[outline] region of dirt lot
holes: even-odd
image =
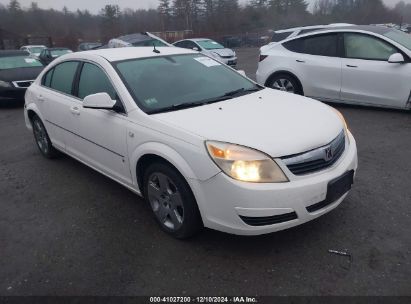
[[[161,232],[143,201],[118,184],[68,157],[50,161],[41,157],[34,143],[32,134],[25,129],[22,106],[0,108],[0,295],[257,295],[411,295],[411,113],[357,107],[339,106],[358,142],[360,165],[354,189],[344,203],[333,212],[315,221],[291,230],[259,237],[239,237],[208,230],[190,241],[177,241]],[[258,53],[255,49],[238,50],[240,65],[251,77],[255,72]],[[330,254],[329,249],[350,251],[352,258]]]

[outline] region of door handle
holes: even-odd
[[[38,101],[43,102],[45,101],[44,97],[41,95],[40,94],[37,98]]]
[[[301,63],[305,63],[305,61],[303,60],[298,60],[297,58],[296,62]]]
[[[358,68],[358,66],[352,65],[346,65],[347,67],[352,68]]]
[[[76,106],[74,106],[70,108],[71,113],[75,115],[80,115],[80,111],[78,107]]]

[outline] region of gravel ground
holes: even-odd
[[[143,201],[125,188],[67,156],[51,161],[41,157],[34,143],[32,134],[25,129],[22,106],[0,108],[0,295],[255,295],[411,295],[411,258],[411,114],[405,112],[345,106],[336,106],[344,114],[358,143],[360,164],[355,187],[343,204],[333,212],[317,220],[290,230],[259,237],[239,237],[208,230],[188,241],[177,241],[161,232]],[[240,66],[252,77],[255,73],[258,54],[256,49],[243,49],[238,51]],[[352,254],[352,260],[342,256],[330,254],[328,249],[347,250]]]

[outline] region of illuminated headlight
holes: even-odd
[[[222,171],[233,179],[245,182],[260,183],[284,183],[289,181],[281,169],[273,159],[263,153],[253,149],[233,144],[211,141],[205,143],[210,156],[216,164]]]
[[[11,83],[3,81],[0,80],[0,87],[5,87],[5,88],[13,86],[11,84]]]

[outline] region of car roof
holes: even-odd
[[[156,39],[146,34],[148,33],[135,33],[133,34],[132,34],[121,36],[115,39],[121,40],[125,42],[132,43],[140,42],[150,40]]]
[[[185,40],[198,41],[204,41],[213,40],[209,38],[193,38],[191,39],[187,39]]]
[[[330,23],[332,24],[322,25],[314,25],[310,26],[298,27],[286,29],[278,30],[273,33],[283,33],[299,31],[303,30],[318,29],[324,29],[342,27],[350,27],[354,26],[353,24],[345,23]]]
[[[27,56],[30,54],[26,51],[22,50],[0,50],[0,57],[4,57],[19,56]]]
[[[71,50],[69,48],[63,47],[56,47],[52,48],[47,48],[47,49],[52,51],[55,50]]]
[[[362,25],[355,25],[351,26],[333,27],[329,28],[331,27],[324,28],[310,33],[308,34],[313,34],[324,31],[330,32],[335,31],[340,31],[344,30],[351,31],[364,31],[382,35],[388,32],[395,30],[396,29],[386,27],[384,26]]]
[[[69,55],[69,57],[78,59],[83,58],[88,55],[95,55],[100,56],[111,62],[119,61],[138,58],[158,57],[171,55],[190,54],[198,54],[197,52],[186,49],[181,48],[169,47],[155,47],[160,52],[158,53],[153,52],[154,48],[152,47],[125,47],[121,48],[110,48],[104,49],[90,50],[86,52],[73,53]]]
[[[44,45],[24,45],[21,47],[47,47]]]
[[[312,26],[299,27],[284,29],[275,31],[275,33],[279,33],[292,32],[299,30],[310,29],[321,29],[327,27],[326,25],[316,25]]]

